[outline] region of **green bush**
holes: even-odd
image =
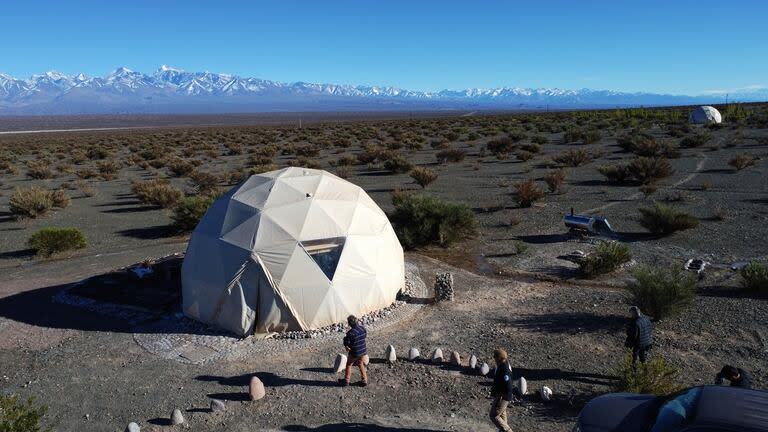
[[[31,432],[50,431],[52,428],[43,428],[40,423],[47,411],[47,406],[36,406],[32,397],[23,402],[19,401],[18,395],[7,395],[0,394],[0,432]]]
[[[632,177],[627,166],[625,165],[613,165],[608,164],[597,167],[597,171],[605,177],[609,183],[622,183],[626,181]]]
[[[741,274],[743,279],[742,284],[744,288],[753,291],[764,293],[768,293],[768,266],[753,261],[741,269]]]
[[[639,224],[653,233],[665,235],[671,234],[678,231],[694,228],[698,226],[698,219],[691,215],[683,211],[670,206],[655,203],[654,208],[640,208],[641,218]]]
[[[657,319],[662,319],[680,312],[691,304],[694,298],[696,282],[696,277],[691,273],[675,267],[658,267],[642,266],[632,272],[633,279],[627,283],[626,288],[632,296],[630,303],[639,307],[641,311]]]
[[[603,274],[607,274],[617,269],[620,265],[630,261],[632,256],[629,247],[622,243],[611,241],[601,241],[593,252],[583,259],[579,264],[579,268],[582,274],[587,277],[594,277]]]
[[[476,223],[475,216],[471,209],[465,204],[444,201],[432,196],[400,192],[394,194],[392,199],[395,209],[390,218],[400,241],[404,247],[408,249],[435,244],[445,247],[455,242],[473,236],[476,231]]]
[[[207,195],[182,198],[174,208],[171,216],[174,226],[178,231],[186,233],[193,231],[210,206],[215,201],[215,197]]]
[[[624,357],[620,365],[615,369],[614,374],[618,379],[613,385],[613,391],[621,392],[647,394],[651,394],[659,396],[665,396],[676,392],[682,389],[682,386],[678,380],[679,371],[668,365],[662,357],[653,357],[649,359],[644,363],[637,362],[633,365],[632,359],[633,357],[630,350]]]
[[[28,243],[31,248],[35,250],[37,255],[42,256],[49,256],[66,251],[85,248],[87,244],[84,234],[78,229],[74,228],[62,228],[48,227],[40,230],[35,233],[29,238]]]

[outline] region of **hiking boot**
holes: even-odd
[[[368,386],[368,382],[362,381],[361,380],[358,384],[359,386],[364,387]]]
[[[338,379],[338,382],[340,386],[345,387],[349,386],[351,384],[344,379]]]

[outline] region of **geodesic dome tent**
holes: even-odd
[[[403,250],[385,214],[360,187],[324,171],[304,168],[287,168],[253,176],[214,202],[192,234],[182,268],[183,312],[188,317],[224,328],[240,335],[311,329],[343,321],[351,314],[360,315],[391,305],[404,285],[404,263]]]
[[[689,122],[695,124],[699,124],[722,123],[722,118],[720,112],[715,108],[711,106],[700,106],[693,110],[689,116]]]

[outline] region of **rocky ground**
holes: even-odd
[[[492,430],[487,418],[489,380],[463,368],[403,360],[409,347],[418,347],[425,357],[438,347],[446,354],[458,350],[465,364],[472,353],[487,362],[494,347],[507,347],[516,376],[524,376],[533,392],[544,384],[556,391],[554,401],[545,404],[532,395],[509,410],[515,430],[568,431],[585,399],[610,389],[613,369],[621,358],[626,294],[619,290],[480,276],[419,255],[408,256],[426,281],[442,270],[455,274],[456,301],[425,306],[417,313],[385,327],[369,332],[371,386],[339,388],[330,367],[340,348],[341,336],[324,338],[309,344],[298,341],[262,341],[281,344],[281,352],[199,364],[184,364],[149,353],[134,341],[135,329],[145,323],[133,323],[49,300],[57,288],[46,288],[51,281],[31,282],[27,275],[56,267],[56,262],[18,271],[5,287],[0,302],[0,326],[5,336],[0,354],[1,392],[33,396],[51,408],[47,420],[59,430],[120,430],[133,420],[148,430],[318,430],[444,430],[449,431]],[[768,341],[764,324],[768,311],[767,303],[729,292],[703,291],[687,314],[657,324],[657,352],[681,369],[681,382],[692,385],[709,382],[723,363],[736,363],[752,371],[760,388],[768,384]],[[266,385],[267,398],[256,402],[247,401],[247,384],[254,375]],[[394,344],[401,358],[391,366],[382,361],[387,344]],[[174,408],[182,409],[186,426],[168,426],[167,419]],[[40,314],[14,320],[12,309],[37,306]],[[225,401],[225,412],[209,412],[212,398]],[[76,277],[71,271],[58,280]]]
[[[38,185],[53,189],[78,181],[73,173],[61,171],[53,179],[31,180],[23,164],[54,152],[66,160],[70,151],[103,143],[125,161],[131,144],[169,141],[169,152],[182,153],[187,145],[214,142],[218,156],[201,167],[220,176],[242,165],[248,154],[227,154],[228,144],[261,139],[262,129],[231,127],[0,137],[0,145],[16,147],[16,171],[1,175],[0,190],[0,392],[32,396],[50,408],[45,420],[59,431],[115,431],[134,420],[145,430],[273,430],[306,431],[492,430],[487,417],[489,380],[463,368],[400,360],[391,366],[381,361],[386,345],[393,344],[402,358],[412,346],[428,356],[438,346],[447,355],[458,350],[465,362],[472,353],[488,362],[494,347],[508,348],[515,374],[526,378],[533,392],[545,384],[555,391],[554,401],[545,404],[532,395],[509,409],[514,430],[568,431],[585,400],[610,389],[614,369],[621,359],[626,295],[621,289],[625,269],[592,282],[580,279],[563,255],[593,249],[595,240],[567,235],[561,217],[571,209],[606,215],[633,253],[633,263],[681,265],[688,258],[701,257],[712,263],[699,285],[695,304],[680,316],[656,323],[656,352],[678,368],[683,385],[708,383],[723,364],[732,363],[752,371],[758,387],[768,386],[768,302],[739,290],[739,276],[728,269],[733,262],[767,258],[765,248],[768,190],[766,157],[768,128],[730,127],[709,131],[713,138],[703,147],[681,150],[681,157],[671,160],[675,173],[659,182],[657,191],[648,199],[634,186],[608,185],[595,169],[598,164],[624,162],[633,156],[617,147],[616,135],[625,131],[604,131],[601,140],[589,146],[563,142],[562,133],[539,132],[550,141],[529,162],[513,157],[502,161],[482,151],[490,139],[503,135],[501,128],[469,139],[485,127],[500,128],[500,120],[454,119],[338,124],[332,132],[368,131],[349,148],[327,148],[316,158],[326,170],[341,153],[356,154],[376,138],[386,145],[417,132],[431,136],[462,129],[452,146],[466,150],[466,158],[460,163],[436,164],[436,151],[425,141],[422,149],[403,153],[414,163],[437,170],[439,177],[425,192],[470,205],[478,217],[478,237],[446,249],[430,248],[407,255],[428,287],[438,271],[450,271],[455,277],[456,301],[419,306],[413,313],[400,313],[385,326],[371,326],[369,345],[372,356],[370,387],[339,388],[330,367],[340,349],[341,333],[305,340],[260,341],[271,349],[243,351],[249,355],[216,357],[188,343],[211,336],[195,325],[184,326],[175,314],[153,315],[59,301],[68,284],[130,264],[184,250],[187,238],[171,233],[168,211],[142,205],[131,192],[131,181],[169,175],[165,169],[126,164],[112,180],[88,179],[93,194],[70,188],[71,206],[31,221],[17,221],[5,210],[14,188]],[[563,192],[548,194],[531,208],[519,208],[511,195],[511,184],[530,177],[538,181],[553,168],[550,157],[571,148],[586,148],[601,156],[581,166],[569,168]],[[699,217],[698,228],[662,238],[645,237],[637,221],[638,208],[655,200],[678,206]],[[32,232],[46,226],[76,226],[84,231],[90,245],[82,250],[45,260],[34,258],[26,243]],[[377,166],[355,165],[348,179],[364,188],[386,211],[391,210],[390,193],[398,188],[417,189],[408,175],[385,173]],[[266,384],[266,399],[248,402],[246,385],[254,374]],[[747,152],[758,158],[755,166],[737,172],[727,164],[734,155]],[[303,144],[308,131],[282,128],[279,145]],[[174,408],[181,409],[187,425],[169,426],[167,420]],[[401,137],[374,138],[402,123],[408,126]],[[225,412],[209,412],[212,398],[225,401]],[[652,125],[646,131],[666,141],[667,131]],[[296,155],[276,155],[274,162],[283,167]],[[170,181],[187,192],[188,179],[173,177]],[[97,164],[89,159],[74,168]]]

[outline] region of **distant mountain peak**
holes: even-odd
[[[208,72],[189,72],[164,64],[150,75],[120,67],[103,77],[89,77],[84,74],[72,76],[53,71],[23,81],[0,73],[0,114],[112,113],[151,112],[173,113],[178,112],[216,112],[333,110],[498,109],[526,109],[671,105],[721,102],[721,95],[689,96],[664,95],[649,93],[627,93],[606,90],[508,87],[455,89],[429,92],[374,85],[348,85],[302,82],[286,83],[250,77]],[[731,93],[731,100],[753,101],[768,100],[768,92],[764,89],[738,94]]]

